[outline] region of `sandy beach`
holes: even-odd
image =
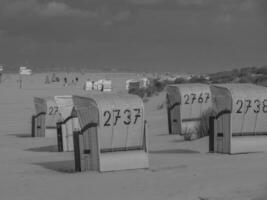
[[[148,143],[150,168],[146,170],[131,170],[103,173],[94,172],[74,173],[74,152],[57,152],[56,138],[30,138],[31,124],[31,116],[34,112],[33,97],[40,96],[83,94],[89,93],[82,89],[85,79],[107,78],[112,80],[114,92],[125,92],[125,81],[130,78],[134,78],[137,74],[123,73],[68,74],[64,73],[58,74],[61,78],[67,76],[69,80],[79,77],[79,84],[63,87],[63,82],[58,83],[44,84],[47,73],[43,73],[23,77],[23,89],[18,88],[18,75],[4,75],[3,81],[0,85],[0,200],[46,200],[50,199],[63,200],[83,199],[102,200],[117,200],[121,199],[130,200],[144,199],[149,200],[261,200],[267,199],[267,153],[259,153],[232,155],[214,154],[208,153],[208,137],[192,141],[185,141],[180,135],[168,135],[166,108],[158,109],[158,105],[164,103],[165,92],[151,98],[145,105],[146,118],[148,122]]]

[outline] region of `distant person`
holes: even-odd
[[[56,82],[56,74],[54,72],[52,75],[51,82]]]
[[[18,81],[19,85],[19,89],[23,88],[22,87],[22,78],[20,77]]]
[[[64,86],[67,86],[67,77],[64,77],[63,81],[64,79]]]
[[[49,77],[50,76],[46,75],[45,84],[49,84],[50,82]]]
[[[94,90],[94,83],[96,82],[92,81],[92,90]]]
[[[77,84],[78,82],[78,77],[75,78],[76,82]]]

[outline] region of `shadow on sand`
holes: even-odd
[[[159,134],[155,135],[157,136],[167,136],[171,134],[168,133],[161,133]]]
[[[171,141],[174,143],[183,143],[188,142],[183,139],[175,139]]]
[[[149,153],[154,154],[196,154],[201,152],[187,149],[168,149],[166,150],[159,150],[149,151]]]
[[[58,152],[58,148],[57,145],[51,145],[49,146],[45,146],[32,148],[26,149],[26,151],[41,152]]]
[[[31,134],[27,133],[15,133],[11,134],[6,134],[9,135],[21,138],[32,138]]]
[[[75,167],[74,160],[67,160],[65,161],[59,161],[47,162],[37,163],[33,163],[34,165],[38,165],[46,169],[47,169],[63,173],[75,173]]]

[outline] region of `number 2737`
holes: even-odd
[[[113,122],[113,126],[116,126],[120,119],[121,120],[122,120],[124,125],[136,124],[138,120],[141,116],[141,110],[140,108],[136,108],[132,110],[130,109],[121,110],[119,109],[114,109],[111,111],[108,110],[103,112],[104,118],[104,126],[111,126]],[[113,117],[113,121],[112,123],[112,119]]]

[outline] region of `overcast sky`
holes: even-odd
[[[204,72],[212,72],[230,69],[238,67],[267,65],[267,0],[52,0],[0,0],[0,63],[12,66],[16,66],[27,63],[31,65],[42,66],[50,65],[67,66],[110,67],[151,71]]]

